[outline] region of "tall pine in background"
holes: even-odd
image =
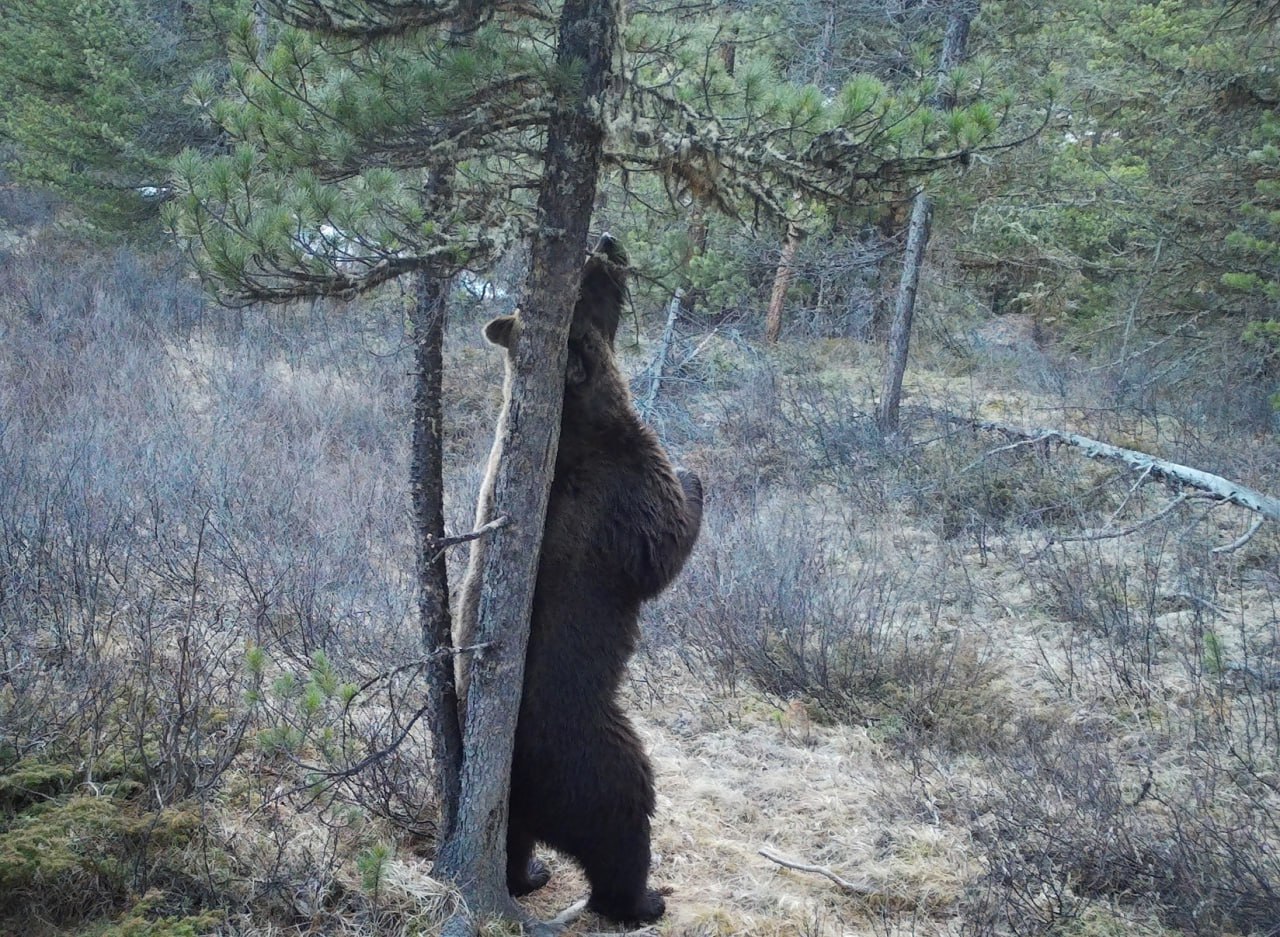
[[[102,229],[156,235],[159,207],[167,196],[170,161],[182,150],[195,147],[207,152],[217,140],[189,93],[194,83],[225,74],[225,32],[233,3],[220,0],[113,0],[96,4],[77,0],[43,0],[35,3],[6,3],[0,9],[0,155],[7,169],[17,180],[51,189],[64,196],[80,215]]]

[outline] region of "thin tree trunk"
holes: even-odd
[[[777,342],[780,338],[786,294],[793,275],[795,256],[803,236],[800,228],[793,223],[788,225],[786,237],[781,253],[772,288],[770,302],[766,313],[765,334],[766,341],[772,344]]]
[[[888,355],[876,421],[882,433],[890,434],[898,431],[902,383],[909,352],[910,335],[921,267],[931,231],[932,205],[923,190],[914,196],[904,258],[889,341]],[[970,23],[979,11],[979,0],[953,0],[939,59],[939,75],[942,80],[964,59]],[[948,89],[939,91],[934,100],[935,105],[950,109],[955,103],[954,93]]]
[[[411,486],[417,553],[418,610],[427,664],[428,713],[433,741],[433,770],[436,797],[440,812],[440,840],[446,840],[454,834],[459,799],[462,746],[453,666],[447,566],[440,544],[444,536],[443,499],[442,391],[444,323],[448,281],[423,270],[413,275],[413,303],[410,315],[413,332],[415,368]]]
[[[513,522],[493,533],[482,572],[477,642],[491,647],[473,663],[464,731],[460,805],[456,835],[442,845],[437,866],[460,886],[472,914],[500,916],[531,923],[508,894],[506,878],[506,832],[512,750],[522,688],[534,588],[550,485],[558,442],[568,336],[596,190],[604,133],[599,115],[618,40],[618,0],[567,0],[561,12],[557,52],[557,68],[579,75],[549,125],[538,208],[540,227],[531,244],[530,272],[521,306],[523,327],[514,352],[514,369],[503,458],[497,469],[494,490],[495,513],[510,516]]]
[[[794,272],[794,259],[805,233],[798,225],[791,222],[788,226],[773,283],[770,300],[766,315],[765,338],[768,343],[775,344],[780,339],[786,297]],[[812,83],[820,88],[824,85],[834,56],[835,0],[827,0],[817,59]],[[798,204],[798,199],[793,199],[793,208]]]
[[[979,0],[954,0],[952,11],[949,15],[939,59],[939,74],[944,77],[949,75],[953,68],[962,63],[966,57],[967,41],[971,22],[978,14],[980,6]],[[956,104],[954,92],[948,91],[938,96],[937,103],[941,106],[951,110]]]
[[[825,7],[822,32],[820,37],[818,58],[813,79],[813,84],[823,91],[834,57],[834,47],[836,0],[827,0]]]
[[[675,324],[681,313],[684,296],[683,290],[677,289],[668,306],[668,313],[658,348],[648,368],[648,387],[644,396],[637,406],[637,411],[645,421],[650,421],[653,415],[666,364],[675,336]]]
[[[894,318],[889,339],[888,360],[884,375],[876,422],[882,433],[889,434],[897,431],[898,427],[902,384],[908,357],[910,334],[921,267],[931,228],[931,205],[927,196],[922,192],[915,196],[895,308]]]

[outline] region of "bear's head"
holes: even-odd
[[[569,346],[566,370],[566,389],[571,391],[591,383],[603,370],[613,370],[613,344],[620,321],[623,304],[626,296],[627,256],[619,242],[606,233],[589,256],[583,272],[568,341]],[[493,319],[483,328],[487,341],[511,351],[519,337],[521,324],[518,314]]]

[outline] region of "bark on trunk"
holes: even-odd
[[[440,840],[447,840],[455,834],[462,755],[462,747],[451,645],[451,625],[446,561],[440,543],[444,537],[443,496],[442,391],[444,321],[448,280],[420,271],[413,278],[413,305],[410,313],[413,332],[416,382],[414,394],[411,487],[417,554],[418,609],[426,656],[428,712],[433,741],[433,770],[436,796],[440,811]]]
[[[939,74],[944,77],[948,75],[954,67],[962,63],[966,57],[967,41],[971,22],[978,14],[980,5],[978,0],[955,0],[944,34],[943,44],[939,59]],[[953,93],[947,93],[939,98],[939,104],[949,109],[955,106],[955,97]]]
[[[509,895],[506,882],[506,826],[513,741],[521,694],[533,593],[550,484],[558,442],[568,333],[584,256],[603,143],[602,98],[611,74],[618,36],[616,0],[566,0],[560,20],[556,65],[565,73],[578,75],[549,125],[538,205],[540,228],[531,245],[530,272],[521,306],[524,325],[516,348],[503,461],[498,466],[494,490],[495,513],[511,516],[512,523],[496,531],[485,554],[477,641],[492,648],[474,661],[464,731],[460,805],[456,835],[441,847],[437,866],[460,886],[472,914],[524,917]]]
[[[887,361],[877,415],[877,423],[882,433],[891,434],[898,430],[902,383],[908,358],[910,334],[921,267],[930,232],[932,210],[928,197],[920,192],[914,200],[905,253],[889,341]]]

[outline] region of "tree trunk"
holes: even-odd
[[[501,916],[528,922],[508,893],[506,879],[506,828],[513,742],[521,694],[533,595],[549,491],[558,442],[568,335],[582,267],[603,145],[602,105],[618,39],[618,0],[566,0],[560,19],[556,67],[576,76],[549,125],[538,205],[540,227],[531,244],[530,272],[521,306],[523,326],[514,354],[514,370],[503,459],[497,468],[494,490],[495,515],[506,514],[513,522],[493,532],[483,567],[477,642],[491,647],[473,661],[464,730],[460,804],[456,834],[441,846],[437,867],[460,886],[472,914]]]
[[[928,197],[922,192],[915,196],[908,232],[907,242],[889,341],[888,355],[877,416],[877,423],[882,433],[889,434],[897,431],[902,384],[909,351],[910,333],[921,267],[930,232],[932,211]]]
[[[696,205],[692,208],[688,226],[688,243],[681,261],[682,274],[679,289],[683,291],[682,311],[689,315],[697,310],[705,292],[694,287],[690,269],[694,261],[704,256],[707,249],[709,237],[709,225],[701,209]]]
[[[966,56],[968,34],[972,20],[978,15],[980,4],[977,0],[954,0],[953,5],[944,34],[943,43],[939,58],[939,74],[943,77],[949,75],[952,69],[963,62]],[[954,92],[948,91],[937,96],[937,104],[950,110],[956,104]]]
[[[889,341],[888,353],[877,417],[878,426],[883,434],[897,433],[902,383],[909,351],[910,333],[924,252],[931,233],[932,206],[922,190],[914,197],[904,258]],[[942,80],[965,58],[970,23],[979,11],[979,0],[953,0],[939,59],[939,75]],[[950,108],[955,104],[954,92],[941,89],[934,99],[935,106]]]
[[[410,315],[413,332],[416,382],[414,395],[411,487],[417,554],[418,611],[427,663],[428,714],[433,741],[433,773],[440,814],[439,840],[444,841],[454,836],[458,806],[462,747],[453,664],[447,565],[440,545],[444,536],[442,410],[443,338],[448,281],[423,270],[413,276],[413,304]]]
[[[778,267],[776,271],[766,316],[765,335],[766,341],[772,344],[779,340],[786,295],[792,278],[794,259],[802,238],[802,232],[796,224],[789,224]]]
[[[774,344],[780,339],[786,294],[793,276],[795,256],[804,235],[800,227],[793,223],[788,226],[771,292],[770,302],[766,314],[765,336],[767,343]],[[835,0],[826,0],[824,21],[812,83],[821,89],[824,85],[834,56],[834,35],[836,4]],[[798,205],[798,197],[793,202],[793,207]]]
[[[675,324],[681,313],[684,296],[682,289],[677,289],[669,304],[666,321],[658,348],[648,368],[648,387],[644,396],[637,405],[636,409],[642,419],[649,423],[652,419],[663,375],[675,336]]]

